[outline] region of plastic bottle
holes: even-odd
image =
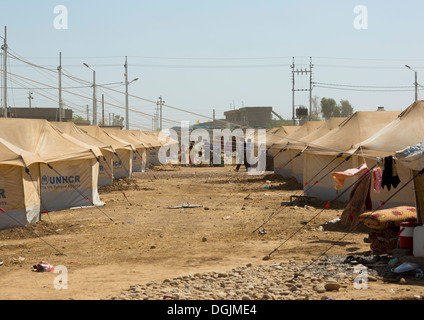
[[[413,239],[413,255],[416,257],[424,257],[424,226],[418,226],[414,228]]]

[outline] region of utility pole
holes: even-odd
[[[310,102],[309,111],[309,121],[313,120],[312,119],[312,91],[313,87],[312,74],[312,70],[313,66],[312,61],[312,57],[310,57],[310,71],[309,69],[310,76],[310,81],[309,98],[309,104]]]
[[[97,103],[96,86],[96,73],[93,69],[93,125],[97,126],[95,125],[99,124],[97,122]]]
[[[294,58],[293,56],[292,66],[291,64],[292,72],[292,125],[295,126],[295,80],[294,71],[295,65]]]
[[[4,32],[4,43],[2,47],[3,53],[3,73],[4,71],[3,78],[3,117],[7,119],[7,53],[8,46],[7,43],[7,28],[5,25]]]
[[[126,116],[126,130],[129,130],[129,95],[128,90],[129,84],[138,80],[140,79],[138,78],[136,78],[129,82],[128,79],[128,68],[127,57],[125,57],[125,66],[124,64],[125,70],[125,81],[126,93],[125,98]]]
[[[89,105],[87,105],[87,110],[86,108],[87,116],[87,121],[89,121]]]
[[[126,130],[129,130],[129,106],[128,89],[128,70],[127,57],[125,57],[125,81],[126,93],[125,97],[126,115]]]
[[[60,51],[59,58],[59,65],[58,69],[59,77],[59,122],[62,122],[63,113],[62,94],[62,54]]]
[[[88,64],[84,63],[82,64],[91,70],[92,70],[93,74],[93,125],[97,126],[97,104],[96,85],[96,73]]]
[[[104,110],[104,94],[102,94],[102,123],[103,127],[105,125]]]
[[[405,65],[405,67],[406,67],[415,73],[415,101],[419,100],[418,99],[418,78],[417,71],[413,70],[409,65]]]
[[[299,91],[302,92],[309,91],[309,120],[311,120],[312,106],[312,89],[313,85],[312,78],[312,70],[313,66],[312,61],[312,57],[310,57],[310,59],[309,70],[305,69],[295,69],[295,60],[293,56],[293,62],[291,66],[292,70],[292,117],[293,125],[295,125],[296,116],[295,113],[295,92]],[[308,75],[309,73],[309,87],[308,89],[304,88],[296,89],[295,86],[295,74],[298,75]]]
[[[35,99],[32,97],[33,92],[32,94],[32,92],[28,92],[29,107],[30,109],[31,107],[31,100]]]
[[[160,130],[158,131],[162,131],[162,112],[163,106],[165,102],[165,100],[164,102],[161,95],[159,98],[159,102],[158,100],[157,104],[160,114]]]

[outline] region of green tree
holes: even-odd
[[[329,99],[325,98],[321,98],[321,112],[324,119],[325,120],[327,120],[332,117],[348,117],[352,115],[354,111],[354,110],[349,101],[347,100],[341,100],[339,106],[334,99],[329,98]]]
[[[327,99],[328,98],[322,98],[321,101],[321,112],[324,119],[324,120],[328,120],[332,117],[340,117],[340,108],[337,104],[335,100],[331,98]]]
[[[341,115],[343,117],[348,117],[352,115],[353,113],[353,108],[348,100],[342,100],[340,101]]]
[[[74,115],[73,118],[73,122],[81,122],[86,120],[81,116],[77,115]]]
[[[125,118],[119,115],[115,115],[115,117],[114,117],[112,125],[117,126],[121,126],[122,128],[125,119],[123,119]]]

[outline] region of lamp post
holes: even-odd
[[[126,109],[126,130],[129,130],[129,101],[128,88],[129,84],[138,80],[140,79],[136,78],[132,80],[133,81],[128,82],[128,67],[127,56],[125,59],[125,66],[124,64],[125,72],[125,79],[126,95],[125,99]]]
[[[162,131],[162,112],[163,106],[165,103],[165,102],[162,98],[162,96],[160,96],[159,99],[159,101],[157,101],[157,106],[159,113],[160,111],[160,116],[159,121],[160,131]]]
[[[96,88],[96,73],[88,64],[84,63],[82,64],[93,71],[93,125],[97,125],[97,105]]]
[[[410,67],[409,65],[405,65],[405,67],[406,67],[415,73],[415,101],[419,100],[418,99],[418,85],[417,76],[417,72]]]
[[[128,78],[126,73],[125,79],[126,93],[126,101],[125,99],[126,105],[126,130],[129,130],[129,103],[128,88],[129,84],[130,84],[140,79],[138,78],[136,78],[129,82],[128,83]]]

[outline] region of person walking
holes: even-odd
[[[238,172],[243,163],[245,167],[247,172],[250,166],[247,160],[247,145],[245,140],[243,139],[245,138],[240,138],[240,141],[243,141],[243,157],[244,159],[242,164],[242,162],[240,158],[240,155],[239,157],[235,171]],[[238,151],[237,154],[238,156]]]

